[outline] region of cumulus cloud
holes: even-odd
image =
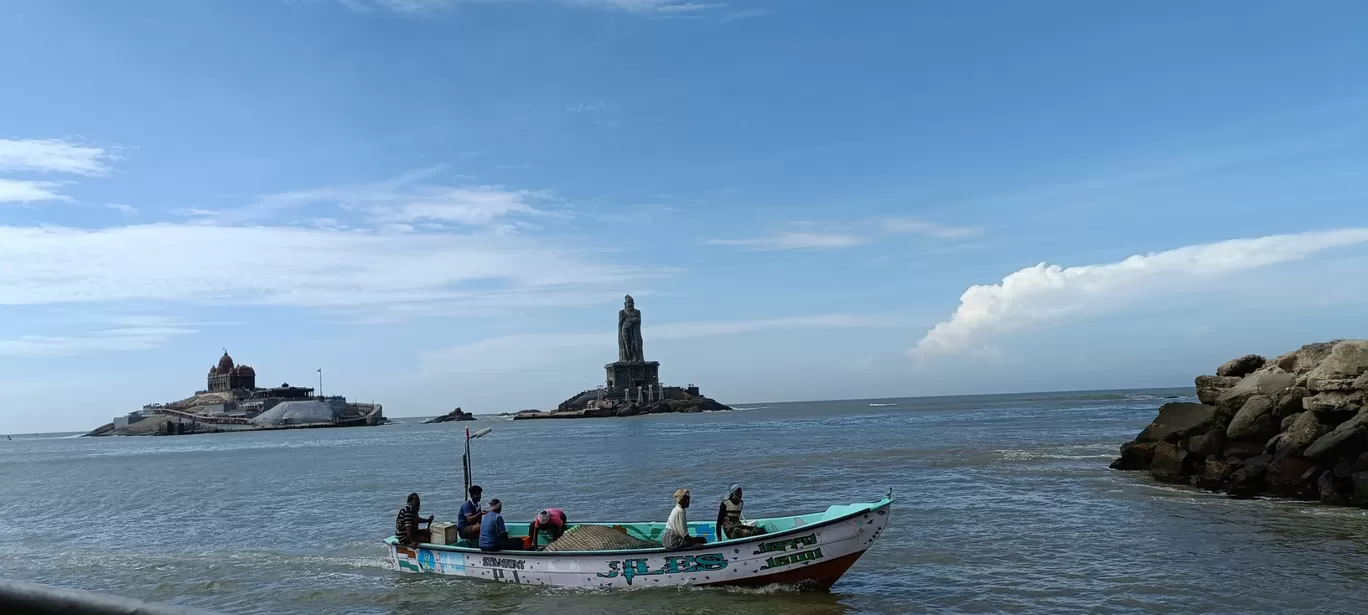
[[[32,139],[24,140],[0,139],[0,170],[20,171],[55,172],[92,176],[107,174],[110,169],[107,163],[114,157],[108,150],[58,139]]]
[[[1080,313],[1109,308],[1123,299],[1164,291],[1186,281],[1232,274],[1305,258],[1328,249],[1368,242],[1368,227],[1229,240],[1128,257],[1120,262],[1064,268],[1043,263],[1011,273],[998,284],[972,286],[961,295],[959,306],[951,318],[934,326],[909,353],[915,360],[980,348],[984,339],[995,333],[1023,329]]]
[[[536,292],[571,287],[580,291],[619,288],[626,282],[662,273],[654,269],[605,264],[579,248],[560,247],[545,239],[477,234],[431,233],[395,234],[296,227],[249,227],[170,224],[147,224],[92,230],[57,227],[0,227],[0,305],[134,301],[139,300],[303,306],[360,306],[463,299],[487,293],[516,292],[535,297]]]

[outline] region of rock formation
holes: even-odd
[[[1157,481],[1187,484],[1240,497],[1263,495],[1321,501],[1330,504],[1368,506],[1368,409],[1364,402],[1368,392],[1368,340],[1339,340],[1311,344],[1269,360],[1257,355],[1241,356],[1218,367],[1216,374],[1196,377],[1197,403],[1164,403],[1154,421],[1130,442],[1123,444],[1112,469],[1149,472]]]
[[[472,413],[464,412],[459,406],[449,413],[423,421],[423,424],[431,424],[458,421],[472,421],[476,420]]]

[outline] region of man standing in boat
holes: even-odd
[[[767,533],[764,529],[745,522],[742,511],[743,505],[743,490],[739,484],[733,484],[729,487],[727,496],[722,500],[717,517],[718,540],[750,537]]]
[[[479,504],[482,494],[482,487],[473,484],[469,489],[469,499],[463,503],[458,515],[457,526],[457,532],[460,539],[478,540],[480,536],[482,519],[486,512],[481,510]]]
[[[690,503],[690,490],[681,487],[673,494],[676,505],[671,512],[666,523],[666,528],[662,536],[662,545],[669,550],[678,550],[688,548],[706,543],[706,538],[689,536],[686,510]]]

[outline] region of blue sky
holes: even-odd
[[[602,364],[615,359],[614,313],[629,292],[644,312],[646,353],[671,384],[695,383],[725,402],[1181,385],[1242,352],[1278,353],[1310,341],[1364,335],[1368,230],[1367,6],[1359,2],[938,3],[807,0],[288,0],[120,3],[17,0],[0,17],[0,322],[0,432],[86,429],[148,402],[178,399],[195,390],[224,347],[266,381],[312,382],[322,367],[325,391],[382,402],[391,416],[548,407],[603,380]]]

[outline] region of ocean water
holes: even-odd
[[[385,427],[151,438],[24,437],[0,442],[0,576],[237,613],[614,613],[783,613],[1362,613],[1368,582],[1368,511],[1264,500],[1244,501],[1153,483],[1142,475],[1107,470],[1119,444],[1143,429],[1165,397],[1191,395],[1188,389],[771,404],[724,413],[568,421],[507,421],[422,425],[413,420]],[[407,492],[424,495],[424,514],[453,519],[461,501],[460,443],[465,427],[494,427],[492,434],[475,441],[475,480],[516,519],[553,504],[582,520],[664,520],[676,487],[693,489],[696,515],[711,515],[729,482],[745,486],[749,517],[820,511],[830,504],[875,500],[892,489],[897,500],[885,535],[830,593],[804,593],[781,587],[752,590],[653,589],[621,593],[524,587],[398,574],[387,569],[383,544]]]

